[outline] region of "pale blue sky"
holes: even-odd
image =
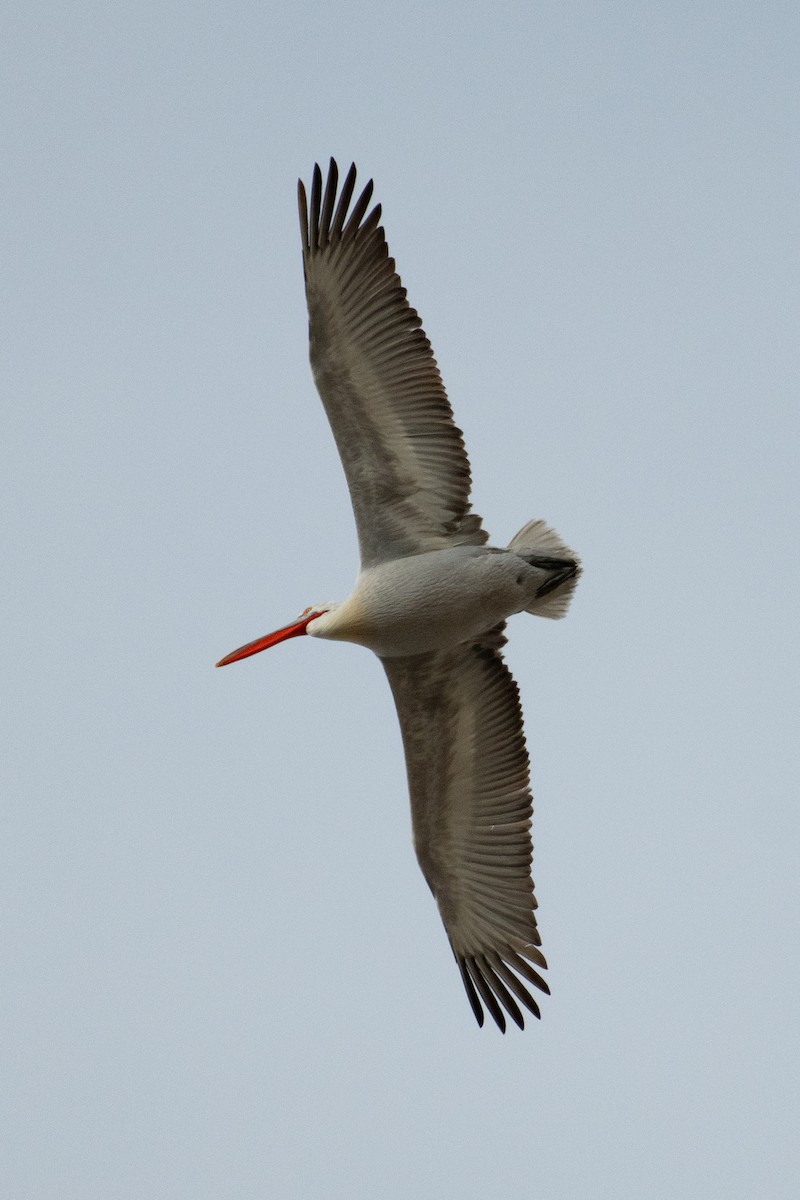
[[[2,1200],[253,1200],[264,1197],[585,1200],[772,1200],[796,1193],[798,928],[797,611],[800,18],[795,3],[251,4],[50,5],[33,1],[7,15],[3,37],[2,372],[5,680],[2,757]],[[217,673],[217,657],[319,600],[348,594],[358,561],[346,486],[308,367],[295,185],[331,154],[375,179],[393,254],[430,337],[472,456],[476,507],[501,545],[531,516],[546,517],[582,555],[586,571],[567,621],[514,620],[507,657],[522,690],[533,767],[537,895],[552,994],[524,1034],[475,1026],[435,908],[413,857],[399,732],[381,666],[364,650],[303,640]]]

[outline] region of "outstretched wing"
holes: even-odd
[[[302,180],[297,183],[309,319],[310,355],[315,381],[333,431],[350,490],[363,566],[464,542],[481,544],[487,539],[479,517],[469,512],[470,470],[461,432],[456,426],[433,354],[417,313],[409,304],[386,243],[379,204],[366,216],[373,189],[370,181],[351,209],[357,169],[352,165],[337,198],[338,168],[332,159],[323,196],[321,168],[315,165],[309,206]]]
[[[475,1017],[482,1026],[484,1004],[503,1032],[506,1025],[503,1008],[521,1028],[525,1025],[518,1001],[537,1017],[541,1014],[525,983],[548,993],[547,984],[533,967],[545,968],[534,912],[536,906],[530,870],[532,800],[518,689],[499,652],[505,642],[502,625],[474,644],[466,644],[449,651],[382,660],[393,692],[402,731],[409,782],[415,847],[420,866],[436,899]]]

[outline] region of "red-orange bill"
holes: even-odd
[[[230,653],[214,665],[218,668],[258,653],[288,639],[305,633],[309,623],[321,614],[316,610],[304,615],[300,620],[251,642]]]

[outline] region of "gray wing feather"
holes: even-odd
[[[461,543],[483,544],[487,537],[478,515],[470,513],[470,470],[461,432],[456,426],[432,350],[416,311],[410,306],[388,251],[378,205],[366,216],[372,194],[372,182],[365,187],[348,215],[357,176],[352,165],[338,195],[338,168],[332,159],[323,194],[321,168],[314,168],[309,205],[302,181],[297,184],[309,322],[310,356],[315,381],[333,431],[351,493],[363,566]]]
[[[547,984],[533,967],[545,968],[534,912],[536,906],[530,870],[532,800],[518,689],[500,654],[505,639],[500,625],[475,644],[466,644],[449,651],[382,660],[395,700],[402,731],[409,781],[415,849],[422,871],[436,899],[471,1005],[480,1025],[485,1005],[501,1029],[505,1029],[504,1009],[521,1028],[525,1024],[517,1000],[538,1018],[540,1011],[525,982],[547,993]]]

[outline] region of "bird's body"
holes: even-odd
[[[511,550],[462,545],[378,564],[360,572],[353,593],[346,601],[333,607],[308,625],[306,632],[311,636],[355,642],[372,650],[381,657],[409,656],[436,650],[446,650],[473,639],[537,602],[537,592],[549,580],[551,572],[530,563]]]
[[[301,634],[362,644],[380,656],[394,696],[405,748],[416,855],[437,902],[476,1018],[482,1025],[484,1004],[504,1030],[503,1008],[522,1027],[520,1003],[538,1017],[540,1011],[526,984],[549,990],[536,968],[545,968],[535,919],[531,861],[529,772],[517,688],[501,657],[506,619],[522,610],[551,618],[564,616],[580,572],[578,558],[542,520],[529,521],[505,548],[489,547],[481,519],[470,510],[470,467],[429,344],[388,254],[378,205],[368,215],[371,182],[351,208],[356,175],[352,166],[339,193],[337,167],[332,160],[323,196],[321,170],[315,167],[310,203],[299,183],[300,213],[312,367],[348,479],[360,545],[361,567],[354,592],[344,603],[313,605],[291,624],[230,654],[217,665],[224,665]]]

